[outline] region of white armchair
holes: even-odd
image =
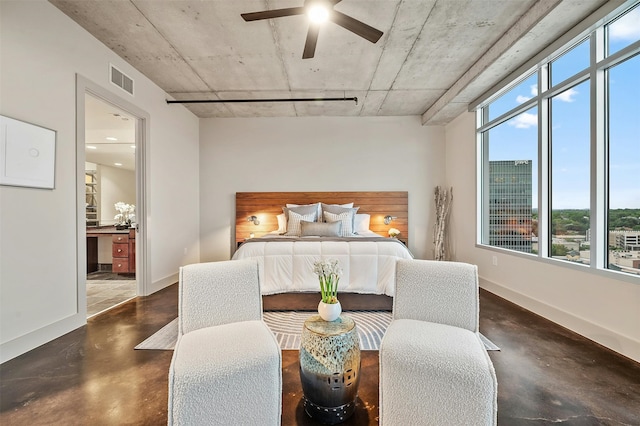
[[[455,262],[440,262],[410,259],[397,261],[396,284],[392,320],[382,340],[380,350],[380,425],[448,425],[495,425],[497,421],[497,382],[493,365],[479,336],[478,328],[479,314],[479,303],[477,266]]]
[[[179,285],[179,334],[169,373],[168,425],[279,425],[281,421],[282,387],[281,352],[274,335],[262,320],[262,302],[258,274],[258,266],[256,260],[238,260],[195,264],[180,268]]]

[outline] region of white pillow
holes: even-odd
[[[287,225],[286,216],[284,213],[280,213],[282,214],[277,215],[278,228],[277,233],[279,234],[283,234],[287,232]]]
[[[290,236],[300,236],[301,232],[301,226],[300,222],[303,221],[314,222],[316,217],[315,213],[311,213],[304,215],[299,214],[289,210],[289,219],[287,223],[287,231],[285,235]]]
[[[349,203],[343,204],[329,204],[321,203],[323,207],[326,206],[331,206],[349,208],[353,208],[353,202]]]
[[[350,211],[338,214],[334,214],[326,211],[322,214],[324,214],[324,218],[325,222],[334,222],[339,221],[342,223],[340,235],[342,237],[346,237],[354,235],[353,232],[353,218],[354,212]]]
[[[359,233],[369,231],[370,223],[370,215],[368,214],[355,214],[354,225],[354,233]]]

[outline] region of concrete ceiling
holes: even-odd
[[[469,103],[607,1],[600,0],[342,0],[334,8],[385,33],[375,45],[331,22],[321,27],[314,59],[301,59],[308,25],[304,15],[245,23],[240,13],[303,6],[305,0],[181,0],[49,0],[58,8],[176,99],[236,99],[310,97],[357,97],[359,102],[316,102],[192,104],[186,106],[199,117],[348,116],[381,116],[422,115],[424,124],[446,124],[468,108]]]
[[[89,95],[85,95],[85,145],[86,161],[97,164],[130,170],[135,170],[135,133],[136,119],[125,112],[110,104]]]

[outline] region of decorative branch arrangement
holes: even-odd
[[[434,240],[434,259],[439,261],[446,260],[447,255],[445,246],[447,222],[448,216],[453,198],[453,190],[451,187],[449,190],[436,186],[435,191],[436,219],[434,227],[434,232],[433,236]]]

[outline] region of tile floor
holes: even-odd
[[[87,317],[90,317],[105,310],[109,309],[118,304],[135,297],[137,293],[135,276],[126,276],[99,271],[87,275]]]

